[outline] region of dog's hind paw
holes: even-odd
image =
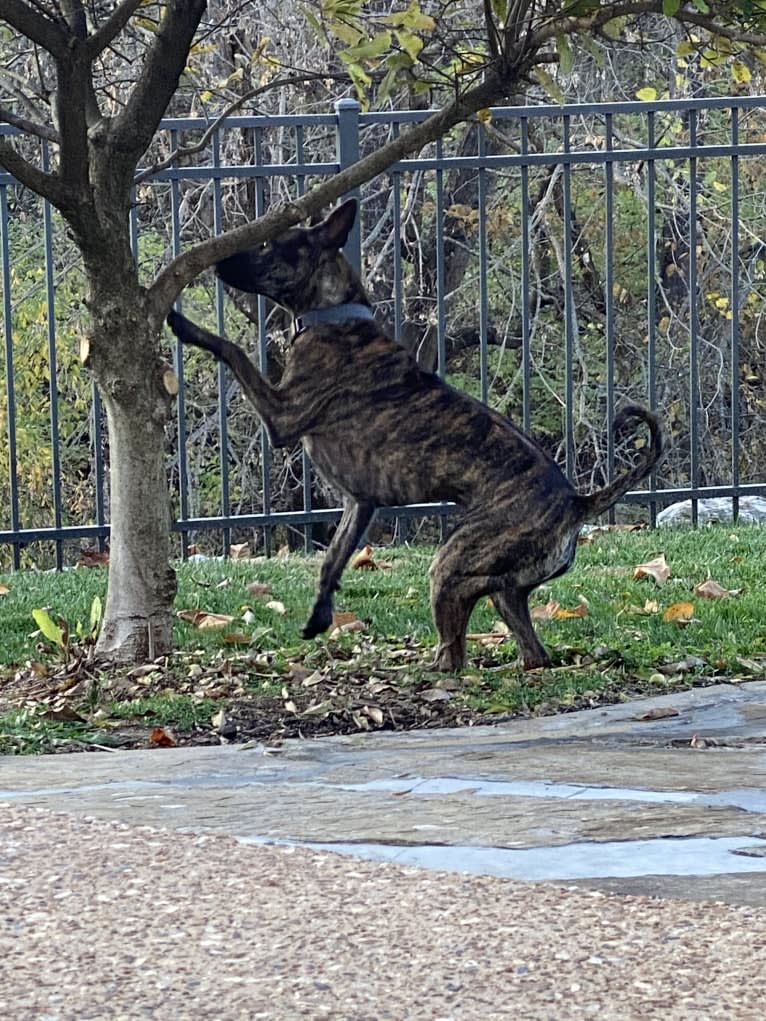
[[[316,602],[309,619],[301,633],[304,639],[310,639],[327,630],[332,623],[332,604],[323,602]]]

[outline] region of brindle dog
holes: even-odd
[[[378,506],[454,500],[464,513],[436,556],[430,571],[432,611],[439,638],[434,667],[448,671],[461,670],[466,659],[466,628],[477,599],[488,594],[515,637],[525,670],[551,664],[531,622],[527,597],[536,586],[565,572],[572,565],[578,532],[584,521],[607,510],[657,464],[663,452],[663,434],[657,418],[642,407],[627,405],[615,419],[616,433],[628,424],[645,423],[651,436],[634,466],[595,494],[579,494],[548,455],[509,420],[419,367],[413,356],[376,327],[363,285],[341,251],[356,217],[356,202],[350,199],[316,226],[290,229],[273,241],[218,263],[217,272],[225,284],[272,299],[296,316],[296,329],[280,384],[269,383],[238,346],[202,329],[174,311],[167,320],[179,340],[207,350],[230,366],[277,447],[301,442],[322,475],[345,496],[343,516],[324,557],[316,601],[302,636],[311,638],[331,626],[334,593],[343,570]]]

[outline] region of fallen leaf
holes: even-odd
[[[332,627],[335,628],[341,627],[347,624],[355,622],[359,620],[358,616],[352,611],[341,611],[333,613],[332,619]]]
[[[246,587],[246,591],[253,597],[257,598],[272,594],[272,586],[269,584],[256,581],[252,581]]]
[[[749,658],[736,656],[734,661],[744,670],[748,673],[757,674],[766,673],[766,664]]]
[[[177,743],[171,731],[162,727],[155,727],[151,732],[149,739],[151,743],[159,747],[174,747]]]
[[[656,707],[634,717],[633,718],[639,721],[649,721],[667,718],[676,717],[680,715],[679,710],[671,707]]]
[[[697,656],[691,655],[681,660],[668,664],[663,665],[658,668],[661,674],[669,676],[686,673],[705,666],[707,661]]]
[[[53,707],[42,714],[41,718],[52,721],[65,722],[74,722],[85,723],[86,719],[77,712],[72,707],[65,704],[58,707]]]
[[[577,607],[571,608],[561,608],[557,609],[554,615],[556,619],[583,618],[588,615],[589,609],[589,603],[580,595],[580,601]]]
[[[645,577],[652,577],[658,586],[662,586],[672,574],[665,560],[664,554],[660,554],[659,556],[648,562],[636,566],[634,570],[634,578],[639,579]]]
[[[292,700],[287,700],[284,704],[285,710],[293,714],[297,714],[297,708],[295,704]]]
[[[371,719],[379,726],[384,722],[384,715],[381,709],[375,706],[364,706],[363,710],[368,716]]]
[[[420,692],[420,696],[423,700],[428,702],[443,701],[448,701],[451,697],[449,692],[439,687],[426,689]]]
[[[285,606],[281,601],[277,600],[271,600],[265,604],[267,609],[269,609],[278,614],[283,615],[287,614],[287,610]]]
[[[328,637],[332,639],[336,638],[345,633],[360,632],[365,630],[365,625],[363,621],[357,619],[333,628]]]
[[[232,615],[218,614],[201,610],[182,610],[177,612],[178,617],[192,624],[199,629],[208,629],[225,627],[235,619]]]
[[[643,612],[647,614],[655,614],[659,612],[659,604],[657,600],[651,600],[647,599],[644,605]]]
[[[352,569],[359,569],[376,570],[378,567],[372,556],[372,546],[368,543],[354,557],[351,562]]]
[[[305,709],[302,713],[303,716],[327,716],[333,708],[332,700],[328,699],[316,704],[312,705]]]
[[[7,595],[10,591],[9,587],[3,583],[0,583],[0,596],[2,596]]]
[[[699,597],[711,599],[726,598],[730,596],[739,594],[742,590],[728,590],[712,579],[707,580],[696,584],[693,588],[693,593]]]
[[[109,565],[109,553],[106,551],[92,550],[82,550],[76,564],[76,568],[100,567]]]
[[[229,552],[230,559],[235,561],[242,560],[246,560],[250,559],[250,549],[248,541],[242,543],[230,545]]]
[[[664,622],[671,622],[682,626],[687,624],[694,618],[694,604],[687,601],[677,603],[673,604],[664,611],[662,618]]]
[[[531,610],[530,615],[533,620],[553,620],[560,608],[560,603],[552,598],[547,604],[535,606]]]
[[[223,641],[228,644],[249,644],[251,641],[251,635],[243,632],[228,632],[223,637]]]

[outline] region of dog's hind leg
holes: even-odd
[[[494,605],[501,617],[511,630],[517,642],[519,653],[524,669],[528,670],[550,666],[550,657],[537,636],[531,618],[528,605],[529,588],[523,589],[509,583],[504,588],[492,593],[491,597]]]
[[[372,519],[376,508],[374,503],[354,501],[348,498],[345,503],[342,518],[328,547],[321,567],[318,593],[309,619],[302,632],[303,638],[311,638],[328,629],[332,622],[333,608],[333,594],[338,588],[341,575],[359,540]]]
[[[430,568],[431,600],[432,612],[439,639],[433,663],[434,669],[450,672],[461,670],[466,662],[466,632],[471,613],[479,597],[497,587],[497,579],[487,576],[484,570],[484,561],[493,559],[486,556],[486,538],[489,523],[485,514],[481,513],[464,519],[438,552]]]

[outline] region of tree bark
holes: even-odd
[[[161,356],[157,342],[162,325],[148,313],[145,291],[136,282],[127,287],[125,277],[115,272],[92,282],[93,326],[81,350],[98,383],[108,418],[110,482],[110,559],[109,582],[102,630],[97,643],[96,654],[124,663],[145,661],[170,652],[172,645],[173,600],[176,592],[175,572],[169,564],[171,512],[167,484],[164,433],[174,395],[172,385],[168,385],[168,365]]]

